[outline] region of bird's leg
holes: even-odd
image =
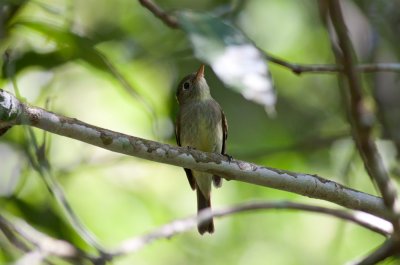
[[[224,155],[227,159],[229,164],[233,161],[233,156],[232,156],[228,154],[223,154],[223,157]]]

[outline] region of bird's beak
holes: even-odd
[[[198,70],[195,77],[195,82],[198,82],[200,79],[204,77],[204,69],[205,67],[203,63]]]

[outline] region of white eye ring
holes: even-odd
[[[190,88],[190,83],[191,82],[188,81],[184,82],[183,87],[184,90],[186,90]]]

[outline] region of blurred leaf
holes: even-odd
[[[12,74],[14,75],[27,67],[34,66],[38,66],[48,69],[56,67],[76,59],[82,59],[94,67],[104,71],[108,70],[108,67],[99,52],[94,49],[95,42],[89,39],[57,27],[53,25],[38,22],[28,21],[19,21],[9,27],[25,26],[42,34],[53,41],[57,44],[57,50],[47,53],[39,53],[35,51],[29,51],[19,56],[18,61],[15,65]],[[2,75],[6,77],[9,75],[7,70],[8,64],[3,64]]]
[[[185,11],[178,13],[179,22],[188,35],[194,49],[196,57],[210,64],[217,76],[226,84],[242,94],[246,99],[251,100],[264,106],[267,112],[273,113],[276,100],[276,97],[267,64],[261,51],[238,29],[218,18],[208,14]]]
[[[32,52],[27,53],[20,57],[18,62],[23,61],[22,64],[18,63],[14,70],[11,74],[14,75],[20,71],[25,67],[34,65],[38,65],[47,69],[50,67],[54,67],[73,60],[80,59],[86,62],[95,68],[113,76],[131,96],[140,102],[146,109],[152,119],[156,119],[156,115],[154,112],[154,107],[139,93],[136,90],[107,58],[107,57],[97,50],[95,46],[99,42],[89,38],[50,24],[33,21],[24,20],[13,24],[12,26],[24,26],[34,30],[44,35],[48,38],[54,41],[57,45],[57,50],[51,53],[43,54]],[[7,76],[7,68],[8,64],[3,64],[2,75]]]
[[[14,17],[27,1],[25,0],[1,0],[0,3],[0,40],[7,35],[7,30],[6,32],[5,26],[8,22],[14,18]]]
[[[102,70],[108,69],[107,65],[104,61],[103,56],[93,47],[98,43],[86,37],[78,35],[74,33],[50,24],[43,23],[39,22],[29,21],[20,21],[14,24],[15,27],[19,25],[27,27],[41,33],[53,41],[58,45],[58,53],[61,57],[67,61],[73,59],[81,59],[87,62],[93,66]]]

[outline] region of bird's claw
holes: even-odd
[[[227,159],[229,164],[233,161],[233,156],[232,156],[228,154],[223,154],[223,157],[224,155]]]

